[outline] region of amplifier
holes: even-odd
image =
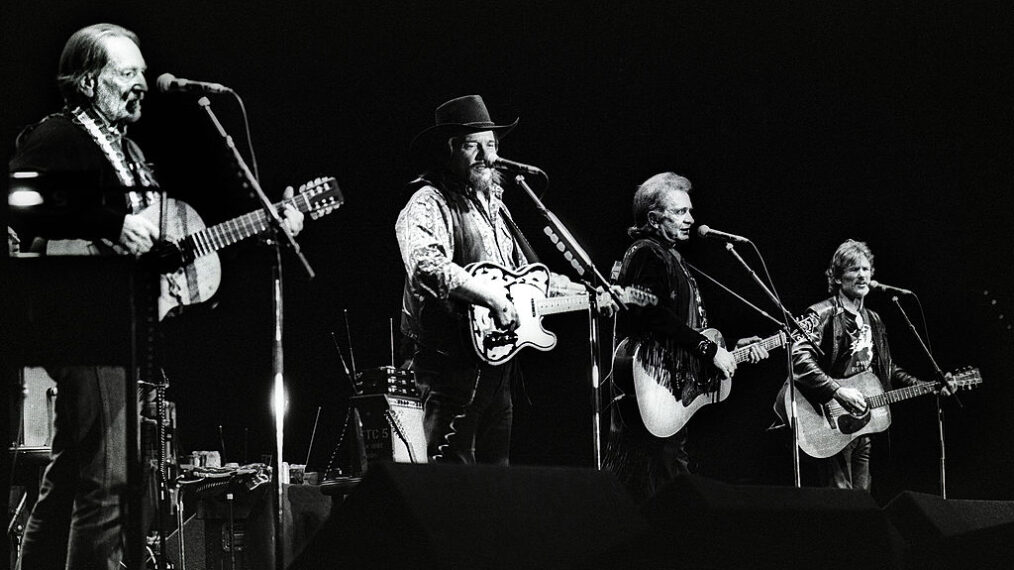
[[[415,382],[414,373],[410,370],[399,369],[392,366],[383,366],[362,371],[357,376],[357,390],[359,394],[367,395],[372,394],[384,394],[413,397],[418,397],[419,395]]]
[[[390,461],[402,463],[427,463],[426,444],[423,426],[423,406],[419,399],[411,397],[380,394],[353,396],[352,401],[360,415],[364,448],[368,464],[380,461]]]
[[[56,383],[42,367],[26,367],[21,370],[21,400],[14,405],[20,404],[20,409],[13,409],[12,417],[19,421],[14,432],[17,436],[11,446],[26,451],[48,451],[52,443],[57,393]]]

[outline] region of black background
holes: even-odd
[[[387,2],[28,2],[2,8],[6,98],[2,138],[9,157],[18,130],[61,106],[54,79],[59,53],[71,32],[100,20],[118,23],[139,33],[151,85],[160,73],[227,84],[242,95],[247,108],[263,186],[271,195],[320,175],[336,176],[348,203],[328,218],[308,222],[299,239],[319,277],[309,282],[289,255],[285,264],[285,365],[290,398],[286,460],[303,463],[318,407],[321,421],[310,456],[311,468],[326,464],[344,416],[348,387],[330,333],[347,348],[342,312],[347,311],[358,368],[380,366],[390,361],[389,320],[398,316],[403,272],[392,226],[417,168],[407,148],[412,136],[433,122],[433,108],[452,96],[481,93],[496,120],[522,120],[502,146],[501,155],[541,166],[553,179],[544,202],[566,222],[605,273],[625,248],[631,196],[636,185],[654,173],[671,169],[692,179],[697,221],[754,239],[787,306],[796,314],[826,295],[823,272],[835,247],[846,238],[864,239],[875,252],[876,279],[918,291],[925,308],[925,325],[940,367],[979,366],[986,382],[946,405],[949,496],[1014,499],[1011,403],[1014,394],[1005,365],[1011,360],[1011,262],[1012,119],[1011,12],[1005,2],[770,2],[748,9],[735,2],[529,3]],[[268,403],[271,331],[269,253],[252,242],[223,251],[224,279],[214,302],[166,324],[183,449],[216,449],[220,425],[229,461],[257,460],[272,447]],[[585,318],[579,314],[546,319],[562,342],[552,353],[525,355],[526,391],[518,400],[512,460],[517,464],[592,465],[591,413]],[[221,143],[190,95],[149,95],[141,122],[130,129],[167,187],[213,223],[253,210],[257,205],[238,186]],[[767,362],[739,370],[730,400],[699,412],[690,426],[700,472],[728,481],[791,484],[786,435],[767,434],[771,402],[784,376],[784,351]],[[886,499],[902,488],[933,492],[939,484],[934,398],[929,397],[894,405],[891,435],[878,440],[875,480],[877,498]],[[690,259],[769,311],[771,305],[721,245],[694,240],[687,249]],[[774,333],[774,327],[708,283],[701,286],[712,320],[729,337]],[[896,360],[924,376],[930,367],[887,295],[872,292],[867,303],[887,320]],[[547,263],[563,273],[563,259],[548,247],[524,197],[510,189],[508,202]],[[211,105],[245,153],[241,116],[233,99],[214,95]],[[905,298],[902,304],[923,331],[919,307]],[[757,259],[745,248],[737,248],[758,269]]]

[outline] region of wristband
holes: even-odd
[[[704,358],[709,359],[713,358],[717,352],[718,346],[716,343],[708,339],[704,339],[698,343],[697,348],[698,353]]]

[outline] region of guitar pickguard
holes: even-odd
[[[837,426],[840,432],[844,434],[850,434],[857,433],[870,423],[872,415],[869,409],[863,416],[857,416],[847,413],[842,415],[837,418]]]
[[[497,326],[488,308],[472,304],[469,309],[470,335],[474,348],[481,359],[490,364],[497,365],[507,362],[517,351],[526,346],[531,346],[541,350],[549,350],[556,345],[556,336],[542,328],[541,318],[535,311],[535,300],[547,298],[549,288],[549,270],[542,264],[533,264],[516,273],[487,261],[470,265],[467,269],[475,276],[505,289],[518,314],[519,326],[512,332]]]

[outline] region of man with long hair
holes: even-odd
[[[514,360],[494,367],[481,361],[468,342],[463,319],[464,307],[472,303],[489,309],[495,324],[509,329],[518,325],[517,310],[504,289],[470,274],[464,266],[477,261],[491,261],[514,270],[537,259],[503,203],[499,172],[489,165],[497,156],[500,140],[514,128],[518,121],[500,124],[493,122],[482,98],[474,95],[450,100],[436,108],[435,124],[419,134],[411,144],[414,154],[428,164],[427,170],[411,184],[412,196],[397,218],[396,233],[406,271],[401,329],[413,347],[410,363],[423,399],[427,452],[430,461],[508,465],[512,412],[510,384],[517,371]],[[550,292],[584,292],[584,288],[555,273],[550,276]]]
[[[99,255],[140,255],[148,252],[159,238],[159,227],[138,213],[158,198],[156,179],[138,145],[126,136],[128,127],[140,120],[147,89],[146,66],[136,33],[114,24],[102,23],[81,28],[68,39],[61,55],[57,80],[65,108],[26,128],[18,137],[16,154],[9,163],[11,173],[28,172],[37,177],[57,176],[74,184],[66,192],[81,194],[67,200],[80,206],[70,214],[30,220],[35,239],[31,250],[46,254],[48,239],[81,240],[88,253]],[[59,385],[51,457],[41,484],[40,495],[27,524],[18,566],[26,569],[47,568],[118,569],[122,555],[122,508],[126,480],[126,371],[120,366],[64,366],[46,368]],[[301,229],[304,215],[288,207],[284,216],[293,234]]]

